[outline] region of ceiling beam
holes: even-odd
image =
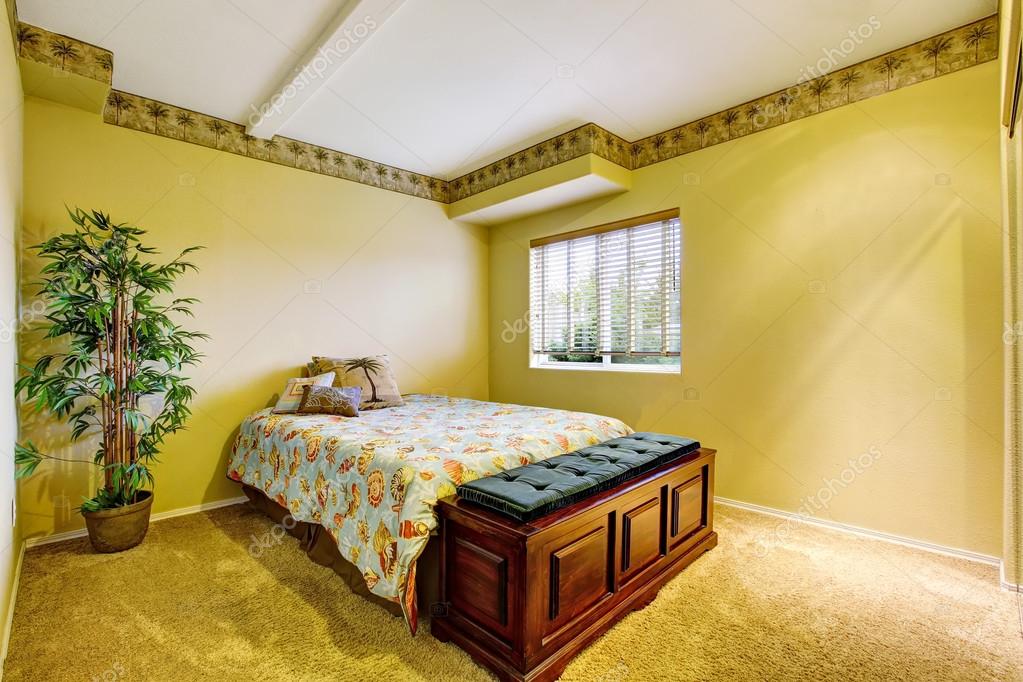
[[[390,17],[403,5],[406,0],[348,0],[309,49],[296,63],[291,73],[262,103],[252,105],[246,124],[248,134],[264,139],[269,139],[279,132],[304,104],[326,85],[356,51],[366,44]]]

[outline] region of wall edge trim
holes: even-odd
[[[26,543],[23,541],[20,545],[19,556],[15,568],[11,583],[11,592],[7,614],[6,615],[2,642],[0,642],[0,681],[3,677],[4,665],[7,657],[12,629],[16,603],[17,598],[20,587],[20,581],[23,562],[26,550]]]
[[[248,501],[248,497],[242,496],[169,510],[152,514],[150,522],[157,522],[167,519],[203,512],[244,503]],[[87,536],[87,530],[83,528],[75,530],[52,534],[27,538],[24,544],[29,549],[36,547],[62,542],[68,540],[81,538]]]
[[[959,548],[955,548],[839,522],[815,518],[809,518],[803,515],[770,507],[717,496],[715,496],[715,502],[728,506],[785,519],[798,523],[841,532],[860,537],[877,540],[954,558],[962,559],[976,563],[998,567],[1002,566],[1001,560],[997,557]],[[1002,586],[1008,584],[1001,580]]]
[[[1013,582],[1006,577],[1006,566],[1004,561],[1000,563],[1000,586],[1005,590],[1012,592],[1023,593],[1023,584],[1020,584]]]
[[[403,169],[323,146],[283,137],[271,138],[301,150],[287,163],[285,154],[267,150],[264,159],[246,146],[224,147],[217,132],[212,142],[168,133],[174,127],[171,123],[160,130],[158,119],[153,120],[151,130],[142,122],[122,121],[119,109],[111,115],[109,99],[100,117],[107,124],[292,168],[449,205],[537,171],[592,153],[628,170],[637,170],[731,141],[855,104],[861,101],[972,68],[999,59],[999,44],[981,58],[979,43],[975,44],[975,62],[956,66],[946,63],[947,71],[938,71],[939,52],[934,62],[933,74],[906,82],[892,81],[893,73],[907,64],[915,66],[909,57],[899,57],[899,63],[889,69],[885,90],[851,98],[850,84],[846,86],[846,100],[822,106],[822,95],[834,96],[833,80],[841,74],[865,70],[880,73],[878,65],[886,58],[926,48],[927,44],[973,27],[990,27],[989,22],[995,21],[995,32],[984,34],[986,39],[997,35],[999,15],[995,13],[864,60],[822,73],[784,88],[633,141],[629,141],[593,122],[588,122],[502,157],[468,172],[447,179]],[[108,95],[135,99],[141,107],[150,104],[196,115],[209,124],[219,122],[228,133],[230,127],[236,128],[239,136],[249,137],[245,125],[111,87]],[[369,163],[354,177],[328,172],[334,161],[329,161],[325,172],[322,158],[315,167],[310,161],[299,163],[298,154],[308,157],[322,152],[326,160],[337,156]],[[517,158],[528,159],[537,151],[546,152],[548,145],[554,146],[554,162],[545,166],[541,156],[538,168],[511,175],[511,168],[502,173],[501,165]],[[677,149],[669,154],[665,141],[676,132],[683,138],[682,131],[688,131],[687,138],[700,137],[698,146],[691,149]],[[816,111],[802,111],[790,117],[789,106],[800,101],[808,92],[817,98]],[[781,96],[789,97],[780,120],[763,112],[767,109],[778,109],[772,101]],[[577,140],[563,159],[555,147],[573,138]],[[606,137],[614,140],[614,150],[596,142]],[[110,52],[69,36],[61,36],[79,44]],[[366,169],[387,169],[375,177]],[[19,21],[23,25],[50,33],[47,29]],[[745,111],[748,129],[743,132],[742,115]],[[49,65],[67,72],[66,65]],[[585,131],[589,144],[579,135]],[[753,114],[752,105],[756,105],[759,113]],[[30,56],[21,58],[37,61]]]

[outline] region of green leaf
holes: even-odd
[[[92,462],[109,472],[109,483],[83,502],[82,509],[98,509],[130,503],[142,485],[154,483],[151,471],[140,462],[153,460],[165,438],[184,427],[195,392],[180,372],[182,366],[196,363],[201,356],[191,344],[208,339],[207,335],[183,329],[174,320],[191,316],[195,298],[172,296],[180,276],[196,267],[183,258],[202,247],[189,247],[168,263],[146,261],[158,251],[141,243],[147,232],[135,226],[114,222],[108,213],[66,207],[73,228],[32,247],[44,261],[36,286],[48,309],[40,325],[44,335],[66,351],[40,356],[33,365],[19,365],[14,391],[38,411],[45,410],[70,423],[72,440],[91,437],[100,429],[100,400],[114,411],[113,422],[136,434],[137,456],[128,465],[113,462],[101,439]],[[30,476],[47,456],[28,443],[16,446],[16,475]],[[108,368],[109,358],[99,364],[100,349],[110,349],[114,328],[129,343],[120,368]],[[155,420],[133,407],[139,397],[163,394],[164,404]],[[116,310],[124,314],[115,320]]]
[[[43,459],[43,455],[36,448],[32,442],[27,442],[25,446],[15,443],[15,472],[16,478],[24,478],[32,475]]]

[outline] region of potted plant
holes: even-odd
[[[114,224],[108,215],[76,209],[68,212],[76,228],[33,247],[47,263],[41,271],[40,294],[47,305],[45,335],[61,349],[41,356],[33,366],[22,365],[14,393],[70,423],[72,442],[87,439],[97,445],[91,462],[102,470],[102,484],[93,498],[82,501],[81,508],[92,544],[100,552],[122,551],[140,543],[147,532],[153,500],[151,466],[167,436],[183,428],[194,393],[182,371],[202,358],[191,344],[207,335],[182,329],[171,316],[191,315],[192,298],[159,299],[171,296],[176,279],[195,266],[183,258],[200,247],[186,248],[177,258],[160,265],[147,259],[157,251],[142,244],[143,229],[123,224]],[[44,459],[79,462],[42,453],[31,441],[16,444],[15,460],[17,477],[30,476]]]

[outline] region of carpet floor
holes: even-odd
[[[5,672],[6,680],[491,680],[458,649],[431,638],[427,621],[413,640],[398,619],[352,594],[332,572],[309,562],[291,537],[267,544],[272,523],[241,505],[155,523],[143,545],[119,556],[94,554],[85,539],[34,548],[25,554]],[[1023,680],[1023,636],[1019,595],[999,591],[995,568],[802,525],[784,526],[784,542],[773,542],[784,520],[719,505],[715,520],[721,543],[666,586],[646,609],[631,614],[573,661],[562,679],[613,682],[644,680]],[[250,553],[250,545],[261,540],[262,552]]]

